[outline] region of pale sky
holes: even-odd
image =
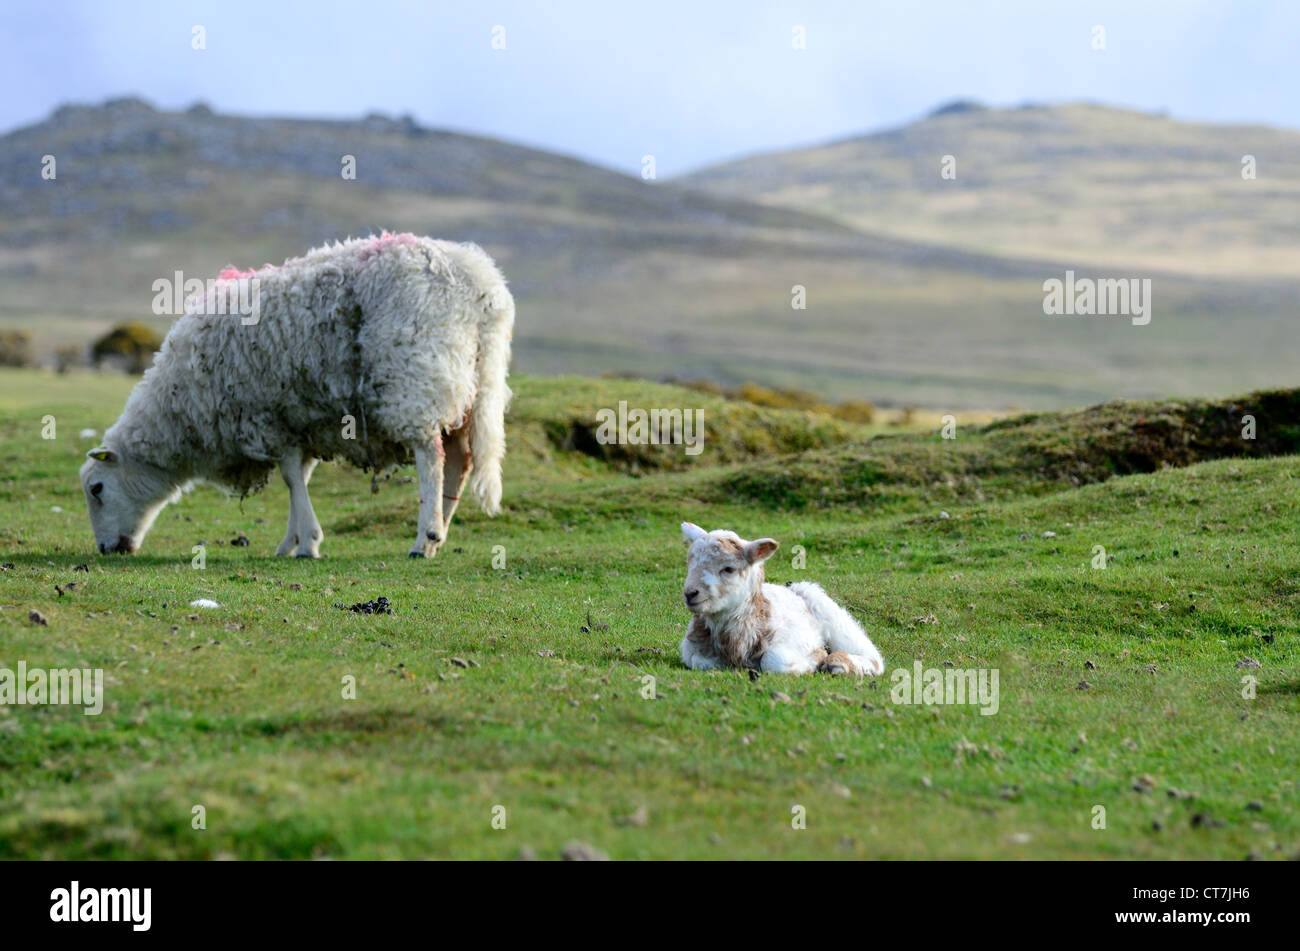
[[[1083,100],[1168,112],[1176,118],[1264,123],[1300,128],[1300,3],[1295,0],[1129,0],[1091,3],[1062,0],[833,0],[805,3],[656,0],[652,2],[403,2],[392,0],[291,2],[118,0],[57,0],[33,4],[5,3],[0,19],[0,131],[38,121],[63,102],[136,95],[171,110],[202,99],[222,113],[353,118],[369,112],[411,113],[424,125],[482,134],[558,151],[636,174],[643,155],[654,154],[661,178],[743,154],[821,142],[902,124],[953,98],[976,98],[995,105]],[[207,49],[192,49],[193,26],[205,27]],[[1106,50],[1092,49],[1093,27],[1105,27]],[[504,27],[505,50],[492,49],[493,28]],[[807,49],[792,48],[795,26],[804,28]]]

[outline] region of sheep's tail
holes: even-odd
[[[499,512],[502,493],[502,464],[506,447],[504,416],[512,395],[507,380],[515,309],[513,298],[500,278],[482,295],[477,364],[477,391],[470,421],[470,448],[472,455],[470,487],[483,510],[491,516]]]

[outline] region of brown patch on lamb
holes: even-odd
[[[692,617],[686,636],[689,642],[694,646],[696,653],[712,660],[719,660],[720,656],[716,648],[712,634],[703,618],[697,615]]]
[[[770,602],[762,593],[761,578],[747,611],[742,616],[724,629],[715,646],[718,651],[728,664],[739,669],[759,669],[762,657],[769,645],[773,634],[769,622],[771,609]]]

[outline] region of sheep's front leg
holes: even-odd
[[[445,538],[446,530],[443,505],[445,452],[439,434],[430,445],[416,447],[414,451],[417,468],[420,493],[420,502],[417,537],[409,553],[410,557],[433,557]]]
[[[469,427],[465,427],[448,434],[445,444],[445,473],[443,538],[445,542],[455,512],[472,468],[472,456],[469,439]]]
[[[292,552],[298,557],[319,558],[319,547],[324,535],[309,499],[307,484],[319,460],[311,457],[304,459],[299,448],[287,451],[280,461],[281,476],[290,492],[290,508],[286,535],[276,552],[276,556],[285,556]]]
[[[280,461],[280,474],[290,494],[290,500],[286,534],[275,553],[276,557],[283,557],[290,554],[298,542],[296,511],[294,496],[297,489],[297,479],[301,472],[301,452],[295,449],[286,454]]]

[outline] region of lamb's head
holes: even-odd
[[[80,473],[82,487],[85,494],[93,531],[100,553],[135,553],[163,506],[176,495],[174,483],[158,468],[130,458],[119,451],[104,446],[89,451]]]
[[[683,522],[681,528],[689,546],[687,575],[683,591],[685,604],[694,614],[714,616],[736,612],[764,582],[763,562],[777,550],[779,544],[770,537],[748,542],[729,530],[705,531],[693,523]]]

